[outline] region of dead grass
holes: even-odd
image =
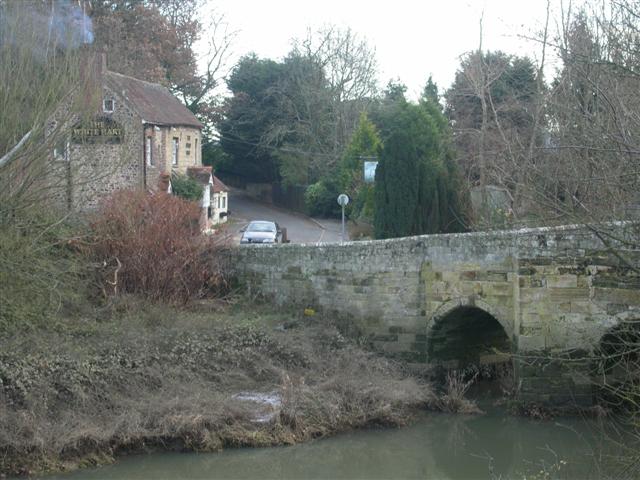
[[[393,426],[406,424],[417,409],[435,403],[430,387],[409,375],[402,366],[351,344],[327,319],[280,312],[264,307],[247,308],[239,305],[194,306],[190,311],[173,309],[131,299],[110,305],[99,321],[77,321],[63,329],[33,332],[0,341],[0,473],[10,475],[64,470],[111,461],[116,455],[160,449],[214,451],[229,447],[289,444],[354,428],[377,425]],[[244,392],[277,392],[281,400],[268,421],[255,421],[256,405],[238,400],[233,395]]]
[[[476,414],[482,412],[475,402],[466,398],[465,394],[471,386],[476,381],[478,374],[474,374],[471,378],[467,378],[463,372],[458,370],[452,370],[447,373],[445,388],[445,393],[436,399],[436,404],[441,411],[453,413]]]

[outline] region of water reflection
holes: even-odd
[[[595,469],[592,446],[599,436],[599,429],[592,429],[594,424],[577,419],[549,422],[543,422],[507,416],[495,410],[481,416],[470,417],[438,414],[427,415],[410,428],[361,431],[291,447],[229,450],[218,454],[158,454],[126,458],[115,465],[53,478],[114,479],[128,478],[143,479],[171,478],[176,479],[272,479],[324,479],[328,478],[373,479],[445,479],[518,478],[561,466],[560,478],[597,478],[601,476]]]

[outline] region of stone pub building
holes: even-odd
[[[172,173],[187,174],[189,169],[195,167],[202,168],[201,147],[201,133],[203,125],[166,87],[109,71],[106,65],[106,54],[101,54],[87,68],[89,78],[86,82],[84,95],[94,97],[91,102],[92,110],[96,114],[82,117],[71,115],[72,120],[67,120],[70,134],[64,136],[64,141],[58,141],[53,151],[54,171],[63,172],[66,208],[83,212],[95,208],[103,198],[117,190],[141,188],[151,191],[168,188],[168,179]],[[58,126],[55,119],[49,125],[50,131]]]

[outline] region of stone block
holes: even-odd
[[[428,346],[427,342],[414,342],[411,347],[411,351],[426,354],[428,350]]]
[[[413,348],[412,350],[413,343],[397,342],[382,342],[378,344],[379,349],[385,352],[394,353],[414,352]]]
[[[518,353],[532,352],[544,350],[546,348],[546,344],[544,336],[540,335],[520,335],[518,338]]]
[[[480,355],[479,360],[480,365],[491,365],[509,362],[511,359],[511,355],[508,353],[496,353],[494,354]]]
[[[546,327],[541,324],[537,325],[520,325],[520,335],[529,336],[544,336],[546,331]]]
[[[631,305],[636,306],[640,306],[640,290],[633,290],[609,288],[593,288],[594,294],[594,300],[606,303],[614,303]]]
[[[521,266],[518,270],[518,274],[522,276],[531,276],[536,274],[537,270],[532,266],[527,266],[523,267]]]
[[[490,282],[506,282],[507,280],[507,272],[495,271],[488,271],[486,276],[486,280]]]
[[[543,300],[547,294],[547,290],[544,288],[521,288],[519,294],[521,303],[539,302]]]
[[[467,280],[476,280],[477,272],[475,271],[462,271],[459,278],[464,281]]]
[[[399,333],[398,336],[398,342],[405,343],[412,343],[416,341],[416,335],[412,333]]]
[[[541,325],[540,315],[536,312],[523,312],[521,316],[521,325],[524,327],[537,327]]]
[[[513,296],[513,285],[508,282],[482,282],[482,291],[484,296]]]
[[[548,288],[577,288],[577,275],[565,274],[563,275],[550,275],[546,276],[546,284]]]
[[[623,312],[629,309],[629,305],[625,304],[614,303],[610,303],[606,305],[606,313],[610,315],[615,315],[619,313]]]
[[[398,334],[377,334],[372,336],[371,341],[375,342],[376,343],[380,343],[397,342],[398,338]]]
[[[578,313],[586,315],[590,315],[595,314],[603,310],[592,302],[588,300],[581,300],[583,301],[577,300],[579,301],[574,301],[570,302],[571,304],[571,313]]]
[[[461,296],[467,297],[476,294],[476,288],[477,282],[471,281],[460,281],[456,286],[456,292]]]
[[[443,304],[443,302],[442,301],[432,300],[428,300],[426,303],[426,316],[429,317],[435,313]]]
[[[441,273],[441,280],[445,282],[453,283],[457,283],[460,279],[460,273],[456,271],[444,271],[439,273]]]
[[[405,333],[405,328],[401,326],[393,325],[395,326],[391,326],[388,328],[388,332],[392,334],[396,334]]]
[[[556,303],[569,302],[577,300],[588,300],[590,297],[590,289],[586,288],[576,288],[567,287],[563,288],[548,288],[547,290],[550,301]]]

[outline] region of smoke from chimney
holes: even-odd
[[[81,46],[93,43],[94,37],[92,21],[86,11],[87,7],[85,0],[73,2],[69,0],[53,0],[46,6],[40,2],[23,1],[0,4],[0,42],[6,42],[10,44],[17,44],[28,42],[34,44],[34,52],[46,58],[49,52],[53,52],[57,49],[76,49]]]

